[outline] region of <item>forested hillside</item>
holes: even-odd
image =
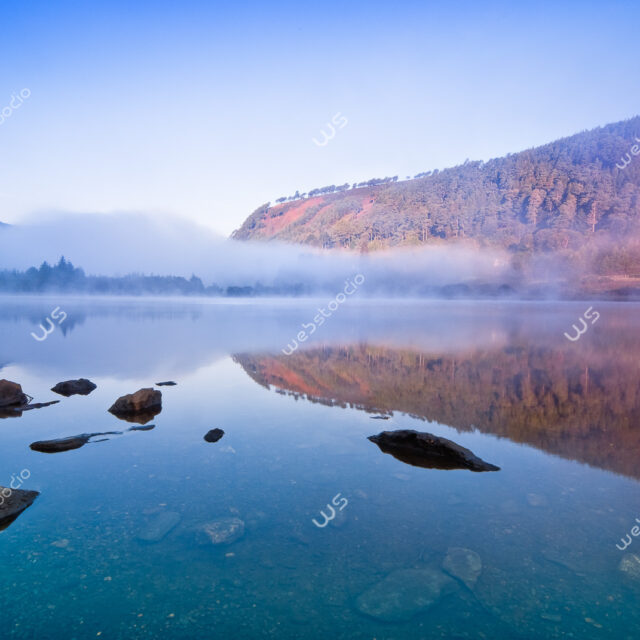
[[[329,186],[310,191],[311,197],[282,198],[274,207],[267,204],[257,209],[233,235],[238,239],[274,239],[326,248],[340,247],[364,251],[396,246],[465,241],[481,246],[498,246],[523,255],[547,251],[564,252],[578,258],[585,252],[602,273],[640,270],[640,253],[631,241],[638,233],[640,213],[640,158],[633,153],[640,153],[640,116],[632,119],[575,135],[540,147],[486,162],[467,162],[463,165],[400,182],[395,177],[369,181],[368,186],[353,185]],[[625,248],[611,246],[611,239],[623,239]]]

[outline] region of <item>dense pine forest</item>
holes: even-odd
[[[287,198],[273,206],[266,204],[257,209],[233,235],[238,239],[274,239],[326,248],[344,248],[363,251],[399,246],[431,244],[455,241],[507,249],[517,258],[552,252],[601,274],[640,274],[640,244],[637,240],[640,214],[640,156],[640,116],[632,119],[568,137],[544,146],[484,162],[466,162],[462,165],[401,182],[394,179],[372,180],[370,184],[313,189],[307,197]]]

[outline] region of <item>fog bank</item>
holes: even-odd
[[[242,286],[260,283],[267,286],[301,283],[321,289],[335,287],[359,273],[363,274],[371,287],[391,289],[402,283],[402,288],[437,286],[474,280],[496,282],[509,277],[508,256],[502,251],[481,251],[463,246],[438,246],[393,250],[362,255],[342,250],[322,251],[317,249],[272,242],[243,242],[226,239],[201,226],[174,218],[136,213],[101,214],[79,214],[58,213],[33,216],[22,225],[0,229],[0,269],[26,269],[46,261],[54,264],[63,255],[90,275],[120,276],[132,273],[185,276],[198,275],[207,284],[215,283],[221,286]]]

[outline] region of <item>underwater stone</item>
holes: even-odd
[[[140,541],[148,543],[155,543],[160,541],[164,538],[178,525],[181,520],[180,514],[168,511],[160,513],[147,524],[139,533],[137,537]]]
[[[475,585],[482,570],[482,561],[479,555],[470,549],[453,547],[448,549],[447,553],[442,566],[445,571],[451,575],[459,579],[470,589]]]
[[[394,571],[381,581],[371,587],[357,598],[356,607],[361,613],[380,620],[391,622],[397,622],[406,621],[435,604],[444,592],[452,590],[455,586],[454,581],[443,573],[434,569],[410,569]]]

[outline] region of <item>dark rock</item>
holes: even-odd
[[[88,395],[97,388],[97,385],[87,379],[82,378],[75,380],[70,380],[58,383],[50,390],[61,395],[68,397],[75,395]]]
[[[158,382],[157,381],[156,386],[176,386],[177,384],[176,382],[172,381],[167,381],[163,382]]]
[[[214,443],[218,441],[222,438],[225,433],[222,429],[216,428],[211,430],[204,436],[204,440],[210,443]]]
[[[57,400],[44,403],[34,403],[30,404],[32,398],[22,392],[20,385],[4,380],[0,381],[0,418],[15,417],[20,417],[24,411],[43,408],[61,402]],[[4,395],[4,400],[19,399],[18,403],[1,405]]]
[[[377,415],[373,416],[370,416],[370,419],[385,420],[391,419],[390,418],[390,416],[382,415]]]
[[[63,452],[80,448],[92,440],[90,438],[106,435],[121,435],[121,432],[105,432],[101,433],[82,434],[65,438],[56,439],[45,441],[38,441],[31,444],[30,448],[35,451],[46,453],[54,453]]]
[[[201,526],[198,531],[198,535],[201,543],[205,543],[217,545],[228,545],[238,540],[244,535],[245,529],[245,524],[241,519],[234,517],[218,519],[207,523]]]
[[[136,393],[126,395],[121,397],[110,407],[109,412],[121,419],[131,422],[135,422],[141,424],[148,422],[161,412],[162,408],[162,392],[150,388],[139,389]]]
[[[40,492],[9,488],[0,486],[0,531],[5,529],[26,509],[33,503],[38,496]]]
[[[442,594],[455,588],[455,584],[453,580],[441,572],[430,568],[424,569],[410,569],[394,571],[381,581],[371,587],[356,599],[356,607],[362,613],[377,619],[389,622],[400,622],[409,620],[419,613],[430,607],[438,601]]]
[[[140,532],[137,537],[140,541],[148,543],[153,543],[161,541],[165,537],[178,525],[181,519],[180,513],[172,512],[162,512],[152,519]]]
[[[490,471],[497,471],[501,468],[484,461],[476,456],[469,450],[447,439],[438,437],[432,434],[419,432],[412,430],[399,430],[397,431],[386,431],[374,436],[369,436],[369,440],[377,444],[384,453],[388,453],[397,459],[411,465],[425,468],[452,469],[468,469],[475,472]]]
[[[2,379],[0,382],[0,407],[5,407],[28,404],[29,400],[28,396],[22,392],[21,384]]]

